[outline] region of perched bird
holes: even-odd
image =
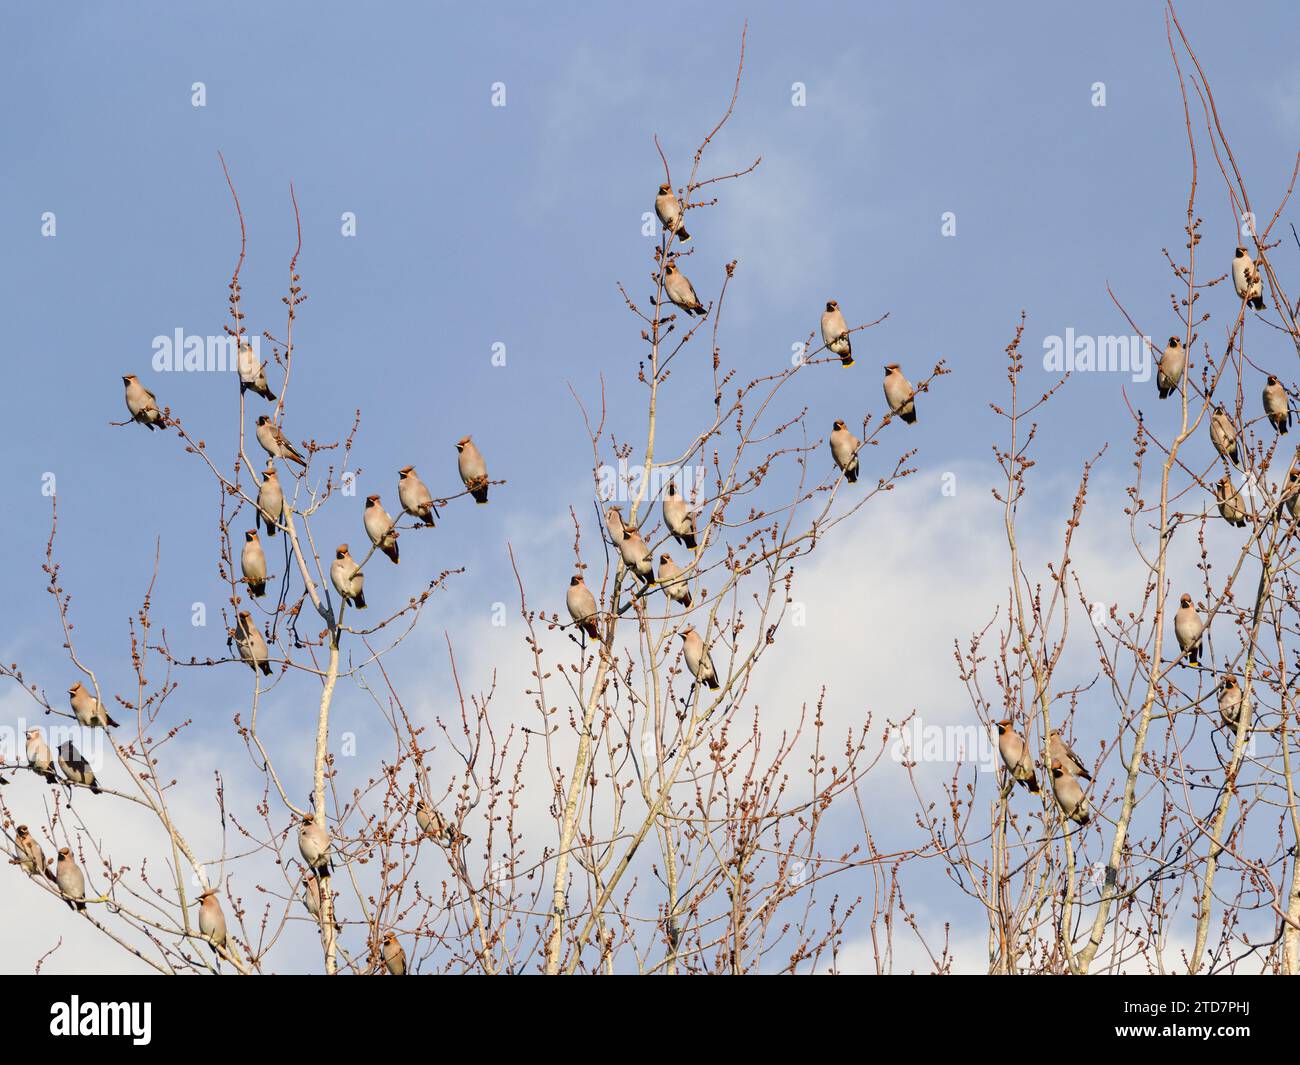
[[[69,739],[58,748],[58,765],[69,782],[86,786],[94,794],[100,794],[101,791],[92,768]]]
[[[1220,513],[1224,520],[1235,527],[1244,528],[1247,524],[1247,512],[1238,490],[1234,487],[1230,476],[1225,475],[1216,485],[1216,502]]]
[[[26,755],[29,766],[37,773],[43,776],[47,782],[53,784],[56,780],[52,753],[39,728],[34,727],[27,730],[26,735]]]
[[[1209,431],[1212,442],[1217,452],[1235,464],[1239,464],[1237,437],[1236,429],[1226,411],[1222,405],[1217,405],[1209,421]]]
[[[300,825],[298,837],[300,852],[307,867],[315,872],[318,877],[328,876],[331,872],[330,849],[330,836],[326,828],[316,823],[312,816],[304,816]]]
[[[481,505],[488,503],[488,479],[486,462],[469,435],[457,441],[456,446],[458,453],[458,468],[461,479],[477,503]]]
[[[626,567],[637,574],[646,585],[654,581],[653,560],[650,549],[640,535],[636,526],[624,525],[624,538],[619,545],[620,553]]]
[[[240,658],[256,672],[259,668],[267,677],[273,673],[269,660],[269,651],[261,629],[254,623],[249,612],[239,612],[235,633],[236,645]]]
[[[897,362],[885,365],[884,393],[891,412],[898,415],[906,424],[916,423],[916,415],[913,386],[903,375]]]
[[[265,364],[259,361],[251,345],[241,342],[238,350],[237,363],[241,394],[246,391],[251,391],[269,401],[274,401],[276,397],[269,387],[265,373]]]
[[[1289,419],[1289,403],[1288,394],[1275,375],[1270,374],[1267,379],[1267,383],[1262,396],[1265,415],[1279,434],[1284,434],[1288,431]]]
[[[256,529],[246,531],[244,544],[241,554],[241,567],[251,598],[264,596],[267,577],[267,563]]]
[[[336,550],[336,557],[330,568],[331,580],[336,590],[346,604],[353,605],[358,609],[366,609],[363,587],[364,583],[364,574],[360,571],[360,567],[350,555],[348,544],[341,544]]]
[[[691,282],[680,271],[671,259],[665,267],[663,282],[664,290],[671,301],[689,315],[705,316],[707,311],[698,298]]]
[[[852,354],[851,342],[846,323],[837,301],[827,301],[826,308],[821,317],[821,332],[825,347],[832,353],[840,357],[843,366],[847,368],[855,364]]]
[[[678,632],[684,642],[683,647],[684,655],[689,672],[697,681],[716,691],[721,686],[710,655],[701,638],[693,626],[689,625]]]
[[[667,553],[660,554],[659,563],[658,582],[663,588],[665,594],[670,600],[679,603],[689,609],[692,604],[692,598],[688,583],[683,575],[684,571],[677,565]]]
[[[320,884],[314,872],[309,872],[303,875],[304,895],[304,905],[311,916],[319,923],[321,919],[321,905]],[[335,919],[334,926],[336,932],[343,930],[341,924]]]
[[[68,690],[70,704],[78,722],[84,727],[95,728],[118,727],[118,723],[111,718],[101,701],[85,688],[81,682],[76,682]]]
[[[1243,692],[1235,676],[1230,673],[1224,676],[1221,682],[1218,695],[1218,707],[1221,719],[1221,723],[1224,727],[1234,731],[1237,729],[1243,707]]]
[[[445,817],[436,809],[429,806],[424,800],[420,799],[416,802],[415,813],[417,824],[422,832],[435,838],[444,839],[450,839],[452,835],[452,829]]]
[[[58,888],[70,907],[76,911],[83,911],[87,908],[84,901],[85,895],[85,876],[76,864],[68,847],[58,849],[55,879]]]
[[[398,498],[404,512],[422,520],[430,528],[435,525],[435,517],[440,516],[428,489],[416,473],[414,466],[408,465],[399,470]]]
[[[842,470],[848,483],[856,483],[859,472],[858,450],[861,442],[846,426],[842,419],[836,419],[833,424],[833,430],[830,436],[830,446],[833,458],[837,466]]]
[[[1032,793],[1039,793],[1039,788],[1031,753],[1023,738],[1012,727],[1013,722],[1010,718],[995,723],[999,733],[998,746],[1002,759],[1013,780],[1022,783]]]
[[[384,935],[382,942],[382,954],[384,963],[388,973],[395,976],[404,976],[407,971],[404,951],[394,933],[389,932]]]
[[[363,520],[365,530],[372,544],[381,551],[395,564],[399,564],[398,532],[393,526],[393,521],[381,504],[379,495],[373,494],[366,498]]]
[[[1159,398],[1165,399],[1176,391],[1181,380],[1186,366],[1186,351],[1179,337],[1171,336],[1167,345],[1162,354],[1157,367],[1157,384]]]
[[[279,427],[273,423],[269,415],[263,414],[257,418],[256,439],[271,458],[281,458],[306,468],[306,461],[292,445]]]
[[[621,544],[624,538],[624,523],[620,506],[612,505],[605,510],[605,522],[611,538],[611,542],[617,547]]]
[[[132,419],[136,422],[146,426],[150,431],[165,427],[166,421],[158,407],[155,395],[144,387],[134,374],[127,374],[122,377],[125,387],[125,402]]]
[[[1266,306],[1262,293],[1262,278],[1252,258],[1243,247],[1236,247],[1232,266],[1232,273],[1234,288],[1238,298],[1245,299],[1250,307],[1256,310],[1263,310]]]
[[[659,185],[655,201],[655,212],[665,231],[675,234],[678,241],[682,243],[692,240],[683,224],[684,212],[670,186],[665,183]]]
[[[599,640],[600,634],[596,618],[597,604],[594,595],[585,584],[581,573],[573,575],[566,596],[566,604],[572,620],[592,639]]]
[[[16,840],[17,857],[11,863],[19,865],[21,870],[31,876],[43,875],[51,881],[57,883],[55,876],[49,869],[42,849],[37,841],[30,833],[27,825],[19,825],[16,829]]]
[[[220,949],[227,946],[227,934],[226,923],[223,912],[218,901],[216,889],[208,888],[200,894],[198,920],[200,933],[208,942],[215,954],[220,954]]]
[[[284,502],[283,491],[278,479],[276,470],[272,462],[268,462],[258,491],[257,504],[259,515],[265,526],[268,537],[275,537],[277,529],[277,523],[282,519]]]
[[[1300,503],[1300,467],[1293,467],[1289,472],[1281,494],[1281,502],[1279,508],[1279,514],[1282,507],[1286,507],[1293,521],[1297,518],[1297,508]]]
[[[1086,780],[1092,779],[1085,764],[1073,750],[1067,742],[1062,739],[1058,731],[1054,730],[1049,733],[1048,755],[1051,762],[1058,762],[1066,767],[1067,771]]]
[[[694,515],[690,512],[685,498],[678,492],[675,482],[669,482],[662,506],[663,517],[665,524],[678,543],[691,550],[695,549],[697,545]]]
[[[1081,786],[1076,778],[1058,761],[1052,763],[1053,788],[1058,805],[1066,817],[1082,826],[1086,826],[1090,821],[1089,804]]]
[[[1195,608],[1190,594],[1183,594],[1180,599],[1180,608],[1176,613],[1174,621],[1174,630],[1179,647],[1186,655],[1186,663],[1193,666],[1200,666],[1201,643],[1204,626]]]

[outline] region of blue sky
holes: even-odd
[[[473,432],[502,487],[488,509],[460,507],[396,576],[377,573],[368,597],[402,596],[439,568],[467,566],[404,665],[414,672],[448,628],[516,598],[505,546],[514,543],[535,606],[562,610],[568,507],[590,514],[590,448],[568,385],[593,402],[601,373],[624,439],[644,431],[638,333],[615,283],[646,299],[651,245],[640,229],[662,171],[651,138],[658,132],[679,183],[730,94],[741,21],[750,18],[741,100],[706,170],[763,165],[690,219],[697,246],[688,271],[705,302],[716,296],[726,261],[740,260],[722,343],[745,371],[777,372],[835,297],[853,322],[891,316],[855,343],[860,366],[799,393],[815,428],[880,407],[879,363],[898,360],[918,378],[941,355],[955,371],[922,406],[921,479],[959,468],[977,479],[998,426],[987,407],[1004,396],[1003,349],[1023,308],[1032,386],[1052,380],[1037,367],[1045,334],[1128,334],[1105,289],[1108,281],[1152,337],[1173,332],[1162,247],[1181,249],[1189,161],[1160,3],[868,4],[448,5],[232,4],[192,9],[160,3],[10,7],[0,45],[5,149],[0,154],[0,267],[11,353],[0,540],[8,564],[10,619],[0,650],[52,693],[70,684],[40,566],[49,527],[42,475],[58,476],[59,553],[82,647],[111,692],[130,683],[125,634],[162,541],[155,619],[182,654],[221,654],[220,626],[190,627],[191,603],[220,607],[214,485],[170,437],[109,425],[124,418],[120,374],[134,371],[214,449],[230,448],[232,385],[205,374],[148,374],[155,335],[219,333],[239,234],[216,153],[225,152],[249,225],[243,304],[252,330],[283,330],[281,297],[294,238],[288,183],[302,208],[304,289],[288,435],[340,439],[360,406],[359,489],[393,498],[396,468],[414,462],[435,493],[457,490],[453,441]],[[1184,3],[1180,14],[1207,70],[1257,205],[1271,213],[1289,178],[1300,127],[1300,77],[1289,3],[1256,3],[1248,19],[1228,5]],[[1114,478],[1125,477],[1131,425],[1113,373],[1078,376],[1043,428],[1044,481],[1056,495],[1107,440]],[[1204,256],[1224,270],[1237,237],[1221,183],[1203,158]],[[185,712],[229,741],[228,677],[186,676]],[[664,420],[675,447],[712,407],[705,388],[685,389]],[[362,538],[359,510],[333,517],[339,540]],[[954,627],[924,659],[948,670]],[[957,236],[940,236],[943,212],[956,212]],[[342,213],[356,212],[357,236],[340,235]],[[493,82],[506,84],[506,107],[489,105]],[[40,234],[45,211],[57,214],[57,237]],[[206,107],[191,106],[192,83],[206,84]],[[807,107],[791,106],[793,83],[806,85]],[[1093,83],[1105,82],[1106,107],[1092,107]],[[493,344],[506,345],[507,366],[492,366]],[[1156,403],[1151,383],[1136,388],[1147,410]]]

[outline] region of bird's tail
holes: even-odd
[[[101,794],[101,790],[96,779],[92,779],[88,785],[91,793],[97,795]]]
[[[600,640],[600,634],[599,629],[595,620],[590,618],[581,623],[581,627],[588,637],[594,640]]]
[[[353,605],[358,609],[366,609],[366,604],[363,591],[359,590],[352,598]]]
[[[263,520],[265,524],[268,538],[275,536],[277,531],[275,523],[271,520],[264,517]]]
[[[697,540],[694,533],[687,533],[678,538],[685,548],[694,551],[697,547]]]
[[[684,226],[679,223],[678,227],[675,232],[676,239],[680,243],[684,243],[689,242],[692,238]]]
[[[842,366],[845,368],[851,367],[856,364],[851,352],[840,357]]]
[[[251,579],[248,583],[249,594],[253,598],[262,597],[265,593],[265,581],[261,580],[253,581]]]
[[[1028,779],[1024,782],[1029,792],[1033,794],[1038,794],[1040,789],[1036,774],[1031,772],[1031,774]]]
[[[476,504],[483,505],[488,503],[488,486],[484,483],[482,486],[472,489],[471,492]]]
[[[264,675],[271,676],[273,671],[268,660],[265,660],[260,663],[260,668]]]
[[[845,478],[848,483],[853,484],[857,482],[858,478],[858,469],[856,464],[845,471]]]
[[[692,606],[692,597],[689,590],[684,593],[683,603],[684,607],[688,609]]]
[[[1249,301],[1251,307],[1256,310],[1262,310],[1266,308],[1266,304],[1262,296],[1258,296]]]
[[[917,417],[914,405],[911,409],[906,412],[899,415],[902,421],[908,424],[915,424]]]
[[[400,560],[397,539],[397,535],[392,536],[381,544],[381,549],[388,558],[395,564],[399,564]]]
[[[48,880],[49,880],[57,885],[57,879],[53,873],[47,868],[44,868],[42,871]]]
[[[114,719],[105,712],[105,718],[108,727],[116,728],[120,726]]]

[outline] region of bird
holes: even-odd
[[[273,673],[269,660],[269,651],[261,629],[255,625],[249,612],[239,612],[235,633],[235,639],[239,656],[255,673],[259,668],[267,677]]]
[[[415,813],[417,824],[422,833],[441,839],[450,839],[452,835],[451,827],[441,812],[429,806],[424,800],[420,799],[416,802]]]
[[[274,464],[268,461],[258,493],[257,504],[259,515],[265,526],[268,537],[275,537],[278,523],[282,518],[284,501],[283,493]]]
[[[269,401],[275,401],[276,395],[270,390],[265,373],[265,364],[261,363],[251,345],[240,342],[237,358],[237,368],[240,380],[240,392],[251,391]]]
[[[409,465],[399,469],[398,497],[403,511],[423,521],[427,527],[435,526],[435,519],[439,514],[428,489],[417,475],[414,466]]]
[[[304,814],[299,828],[298,841],[301,854],[308,868],[314,871],[318,877],[328,876],[331,872],[330,849],[330,835],[324,827],[316,823],[312,816]]]
[[[121,377],[125,385],[125,401],[132,420],[147,427],[150,431],[165,427],[166,421],[158,407],[155,395],[142,385],[135,374],[126,374]]]
[[[684,211],[668,183],[659,184],[654,206],[656,214],[664,230],[674,234],[681,244],[690,241],[691,237],[683,225]]]
[[[1156,378],[1159,398],[1164,399],[1177,390],[1186,366],[1186,352],[1179,337],[1171,336],[1158,362]]]
[[[1225,728],[1235,731],[1238,726],[1243,705],[1243,692],[1234,674],[1228,673],[1222,678],[1218,695],[1218,707],[1221,719],[1221,723]]]
[[[665,268],[663,283],[664,289],[670,300],[689,315],[706,316],[707,311],[698,298],[692,284],[677,267],[674,261],[669,260]]]
[[[84,727],[91,728],[118,727],[118,723],[109,715],[101,701],[86,689],[81,682],[76,682],[68,690],[70,704],[78,722]]]
[[[58,765],[69,782],[86,786],[94,794],[100,794],[101,790],[99,786],[93,770],[82,754],[75,747],[69,739],[58,748]]]
[[[1175,636],[1181,651],[1186,654],[1186,663],[1193,666],[1200,666],[1200,660],[1202,637],[1204,626],[1193,604],[1191,595],[1184,593],[1180,599],[1180,609],[1175,613],[1174,626]]]
[[[321,917],[321,899],[319,882],[314,872],[308,871],[303,877],[302,882],[304,886],[304,905],[308,912],[319,924]],[[334,926],[336,932],[342,931],[342,925],[335,919]]]
[[[858,451],[860,447],[860,441],[846,426],[842,419],[836,419],[833,424],[833,430],[829,441],[833,459],[838,467],[842,470],[848,483],[852,484],[857,482],[859,471]]]
[[[363,588],[364,584],[364,574],[360,571],[360,567],[350,555],[349,547],[346,543],[338,546],[335,559],[331,566],[330,574],[333,585],[346,604],[353,605],[358,609],[366,609],[366,604]]]
[[[1085,827],[1090,821],[1089,804],[1081,786],[1078,781],[1059,761],[1054,761],[1051,767],[1053,778],[1053,789],[1058,805],[1067,818]]]
[[[68,847],[58,849],[55,879],[58,888],[70,907],[75,911],[82,911],[86,910],[85,897],[85,880],[84,873],[76,864]]]
[[[482,505],[488,503],[488,479],[486,462],[469,435],[457,441],[456,446],[458,453],[458,468],[461,479],[477,504]]]
[[[53,756],[39,728],[34,727],[27,730],[26,735],[26,756],[30,767],[37,773],[43,776],[48,783],[56,783],[56,775],[54,769]]]
[[[1288,431],[1289,419],[1289,405],[1288,394],[1275,375],[1270,374],[1267,379],[1267,383],[1262,395],[1264,410],[1266,417],[1279,434],[1284,434]]]
[[[840,357],[842,365],[846,368],[854,365],[854,359],[852,355],[851,342],[846,323],[837,301],[831,300],[826,303],[826,307],[821,317],[821,332],[825,347],[832,353]]]
[[[393,528],[393,521],[382,505],[378,494],[373,494],[366,497],[363,519],[365,530],[372,544],[381,551],[395,564],[399,564],[398,531]]]
[[[292,445],[279,427],[273,423],[269,415],[263,414],[256,419],[256,439],[271,458],[280,458],[306,468],[306,461]]]
[[[1217,452],[1235,464],[1239,464],[1239,458],[1236,429],[1223,406],[1217,405],[1209,421],[1209,431],[1212,442]]]
[[[600,634],[596,618],[597,604],[594,595],[584,582],[583,575],[580,573],[573,576],[566,594],[566,604],[572,620],[592,639],[599,640]]]
[[[1021,783],[1032,793],[1039,793],[1039,786],[1028,746],[1023,739],[1012,727],[1013,723],[1010,718],[995,723],[999,733],[998,746],[1000,755],[1013,780]]]
[[[1279,506],[1279,516],[1282,507],[1285,507],[1290,514],[1293,521],[1297,518],[1297,509],[1300,504],[1300,467],[1293,467],[1289,472],[1281,494],[1281,502]]]
[[[1086,780],[1092,779],[1085,764],[1055,729],[1049,733],[1048,748],[1049,761],[1061,763],[1071,774],[1079,776]]]
[[[718,676],[708,651],[698,633],[691,624],[678,632],[683,641],[683,652],[689,672],[697,681],[716,691],[720,686]]]
[[[620,506],[612,505],[605,510],[605,519],[606,527],[610,534],[611,541],[616,547],[620,545],[624,538],[624,523]]]
[[[690,513],[686,500],[678,491],[675,482],[670,481],[667,487],[662,509],[665,524],[678,543],[691,550],[697,547],[695,520],[694,515]]]
[[[227,946],[227,933],[225,917],[218,900],[216,889],[208,888],[199,895],[198,921],[200,933],[207,941],[215,954],[220,954],[220,949]]]
[[[18,825],[16,829],[16,839],[17,857],[11,860],[13,864],[18,864],[21,870],[31,876],[43,875],[51,881],[57,883],[55,876],[50,870],[42,849],[37,841],[30,833],[27,825]]]
[[[1216,502],[1220,513],[1224,520],[1235,527],[1244,528],[1247,524],[1247,513],[1238,490],[1234,487],[1230,476],[1225,475],[1216,485]]]
[[[913,387],[902,373],[898,363],[892,363],[885,366],[884,393],[891,412],[898,415],[906,424],[916,423],[916,414]]]
[[[267,575],[267,563],[256,529],[245,531],[245,542],[241,554],[241,567],[251,598],[258,598],[265,594]]]
[[[382,954],[384,963],[388,973],[395,976],[402,976],[407,974],[406,959],[403,949],[394,933],[389,932],[384,935],[382,942]]]
[[[654,581],[653,560],[650,549],[641,536],[635,525],[624,525],[624,538],[619,545],[620,553],[626,567],[637,574],[646,585]]]
[[[1238,298],[1245,299],[1250,307],[1256,310],[1263,310],[1266,306],[1262,293],[1262,280],[1257,267],[1245,248],[1239,246],[1235,250],[1232,268],[1234,289]]]
[[[665,594],[669,599],[680,604],[689,609],[692,604],[692,596],[687,582],[683,577],[684,572],[672,559],[670,555],[663,553],[659,559],[658,583],[662,586]]]

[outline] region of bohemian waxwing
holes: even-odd
[[[421,798],[416,804],[415,813],[417,824],[422,832],[436,839],[451,839],[453,835],[452,829],[446,818],[435,808],[431,807]]]
[[[142,385],[134,373],[121,376],[125,386],[125,402],[132,419],[136,422],[145,426],[151,431],[165,427],[166,421],[157,405],[156,396]]]
[[[455,442],[458,453],[458,470],[463,483],[470,492],[476,503],[481,505],[488,503],[488,478],[486,462],[469,435]]]
[[[665,524],[678,543],[691,550],[697,547],[695,518],[689,509],[685,498],[678,492],[675,482],[669,482],[662,506],[662,511]]]
[[[435,518],[440,516],[428,489],[416,473],[413,466],[409,465],[399,469],[398,497],[404,512],[422,520],[428,527],[435,526]]]
[[[1065,816],[1080,825],[1085,827],[1089,822],[1090,818],[1088,801],[1078,780],[1058,761],[1052,764],[1053,788],[1058,805]]]
[[[259,668],[267,677],[273,673],[269,660],[269,651],[261,629],[254,622],[249,612],[239,612],[234,636],[239,657],[256,672]]]
[[[1252,258],[1243,247],[1236,247],[1232,267],[1234,289],[1238,298],[1247,300],[1248,305],[1255,310],[1263,310],[1266,306],[1262,293],[1262,278]]]
[[[1171,336],[1158,362],[1156,378],[1159,398],[1163,399],[1167,398],[1176,391],[1183,376],[1186,365],[1186,351],[1179,337]]]
[[[1243,705],[1243,692],[1235,676],[1230,673],[1224,676],[1221,681],[1218,695],[1218,707],[1221,718],[1221,723],[1225,728],[1235,731],[1238,725]]]
[[[118,723],[110,716],[101,702],[78,681],[68,689],[70,704],[78,722],[84,727],[90,728],[118,727]]]
[[[1236,427],[1222,405],[1217,405],[1209,421],[1209,431],[1212,442],[1217,452],[1235,464],[1239,463]]]
[[[683,640],[683,650],[689,673],[698,681],[712,690],[716,690],[721,686],[710,655],[701,638],[693,626],[688,625],[678,633]]]
[[[825,347],[832,353],[840,357],[842,365],[847,368],[854,364],[848,328],[837,301],[831,300],[826,303],[826,307],[821,317],[821,333]]]
[[[1215,493],[1216,503],[1220,513],[1224,520],[1235,527],[1244,528],[1247,524],[1247,513],[1241,496],[1232,483],[1231,477],[1225,475],[1216,485]]]
[[[1262,395],[1264,411],[1269,421],[1279,434],[1284,434],[1288,431],[1289,419],[1289,403],[1288,394],[1275,375],[1268,375],[1267,384]]]
[[[899,364],[891,363],[884,366],[885,374],[883,387],[886,399],[892,413],[898,415],[901,420],[907,424],[915,424],[916,414],[913,387],[902,373]]]
[[[407,969],[404,951],[394,933],[389,932],[384,935],[382,942],[382,953],[383,961],[388,973],[395,976],[401,976],[406,975]]]
[[[646,585],[654,581],[653,560],[650,549],[641,536],[636,526],[624,525],[624,540],[619,545],[620,553],[626,567],[637,575]]]
[[[593,640],[599,640],[600,634],[596,618],[597,604],[594,595],[586,585],[581,574],[576,574],[571,579],[570,585],[566,593],[566,604],[572,620]]]
[[[251,598],[257,598],[265,595],[267,576],[267,563],[256,529],[245,531],[245,541],[241,553],[241,568]]]
[[[257,500],[257,508],[261,519],[264,523],[268,537],[275,537],[277,529],[277,524],[283,516],[283,492],[273,463],[268,462],[259,489]]]
[[[657,579],[665,594],[670,600],[682,604],[685,608],[690,608],[692,604],[692,598],[688,583],[683,575],[684,571],[673,561],[670,555],[664,553],[660,555]]]
[[[271,458],[280,458],[306,468],[306,461],[292,445],[279,426],[275,425],[267,414],[262,414],[256,420],[256,437],[259,443]]]
[[[664,269],[663,287],[670,300],[689,315],[707,316],[707,311],[698,298],[692,284],[677,267],[675,262],[670,260]]]
[[[1288,473],[1287,479],[1283,486],[1279,510],[1279,514],[1282,507],[1286,508],[1293,520],[1297,517],[1297,509],[1300,504],[1300,467],[1293,467]]]
[[[94,794],[100,794],[100,788],[93,770],[88,762],[69,739],[58,748],[58,764],[66,779],[71,783],[86,786]]]
[[[316,823],[311,816],[304,816],[299,827],[298,840],[300,852],[308,868],[314,871],[318,877],[328,876],[332,870],[330,856],[330,835],[324,827]]]
[[[656,214],[665,231],[675,234],[677,240],[682,244],[692,239],[683,224],[684,212],[669,184],[659,184],[654,206]]]
[[[19,866],[21,870],[31,876],[43,875],[51,881],[57,883],[55,876],[50,870],[42,849],[37,841],[30,833],[27,825],[19,825],[16,829],[15,842],[18,855],[11,861]]]
[[[331,566],[330,577],[335,589],[342,598],[345,604],[352,605],[359,609],[366,609],[364,593],[364,576],[359,566],[351,556],[348,544],[340,544],[336,550],[336,557]]]
[[[1183,594],[1180,599],[1180,609],[1175,613],[1174,626],[1175,635],[1180,648],[1186,655],[1186,663],[1193,666],[1199,666],[1200,660],[1202,637],[1204,626],[1195,608],[1190,594]]]
[[[225,917],[218,900],[216,890],[209,887],[199,895],[199,904],[198,921],[200,933],[207,941],[215,954],[220,954],[220,949],[227,946],[227,933]]]
[[[44,777],[47,782],[52,784],[56,782],[56,778],[52,753],[39,728],[34,727],[27,730],[26,735],[26,755],[28,763],[32,770]]]
[[[86,910],[85,897],[85,877],[73,858],[69,847],[59,848],[56,866],[55,881],[68,906],[77,912]]]
[[[268,401],[273,401],[277,398],[270,389],[265,373],[265,364],[260,362],[252,346],[245,342],[241,342],[238,349],[237,364],[241,394],[246,391],[252,391]]]
[[[830,446],[835,463],[842,470],[848,483],[856,483],[859,471],[858,451],[860,447],[860,441],[846,426],[842,419],[836,419],[833,424],[833,430],[830,436]]]
[[[1054,730],[1049,733],[1048,752],[1049,761],[1061,763],[1070,774],[1079,776],[1086,780],[1092,779],[1082,759],[1076,754],[1068,743],[1062,739],[1058,731]]]
[[[368,537],[373,545],[381,551],[395,564],[399,564],[398,532],[393,526],[393,521],[381,504],[379,495],[373,494],[367,497],[363,517],[363,523]]]
[[[321,899],[319,882],[314,872],[309,871],[303,875],[302,881],[304,888],[304,906],[319,925],[321,918]],[[342,931],[342,925],[336,919],[334,925],[336,933]]]
[[[1002,759],[1013,780],[1022,783],[1032,793],[1039,793],[1039,788],[1032,756],[1027,745],[1019,734],[1012,728],[1013,723],[1009,718],[995,723],[999,733],[998,746]]]
[[[605,522],[611,538],[611,542],[617,547],[621,544],[624,538],[624,523],[620,506],[612,505],[605,510]]]

